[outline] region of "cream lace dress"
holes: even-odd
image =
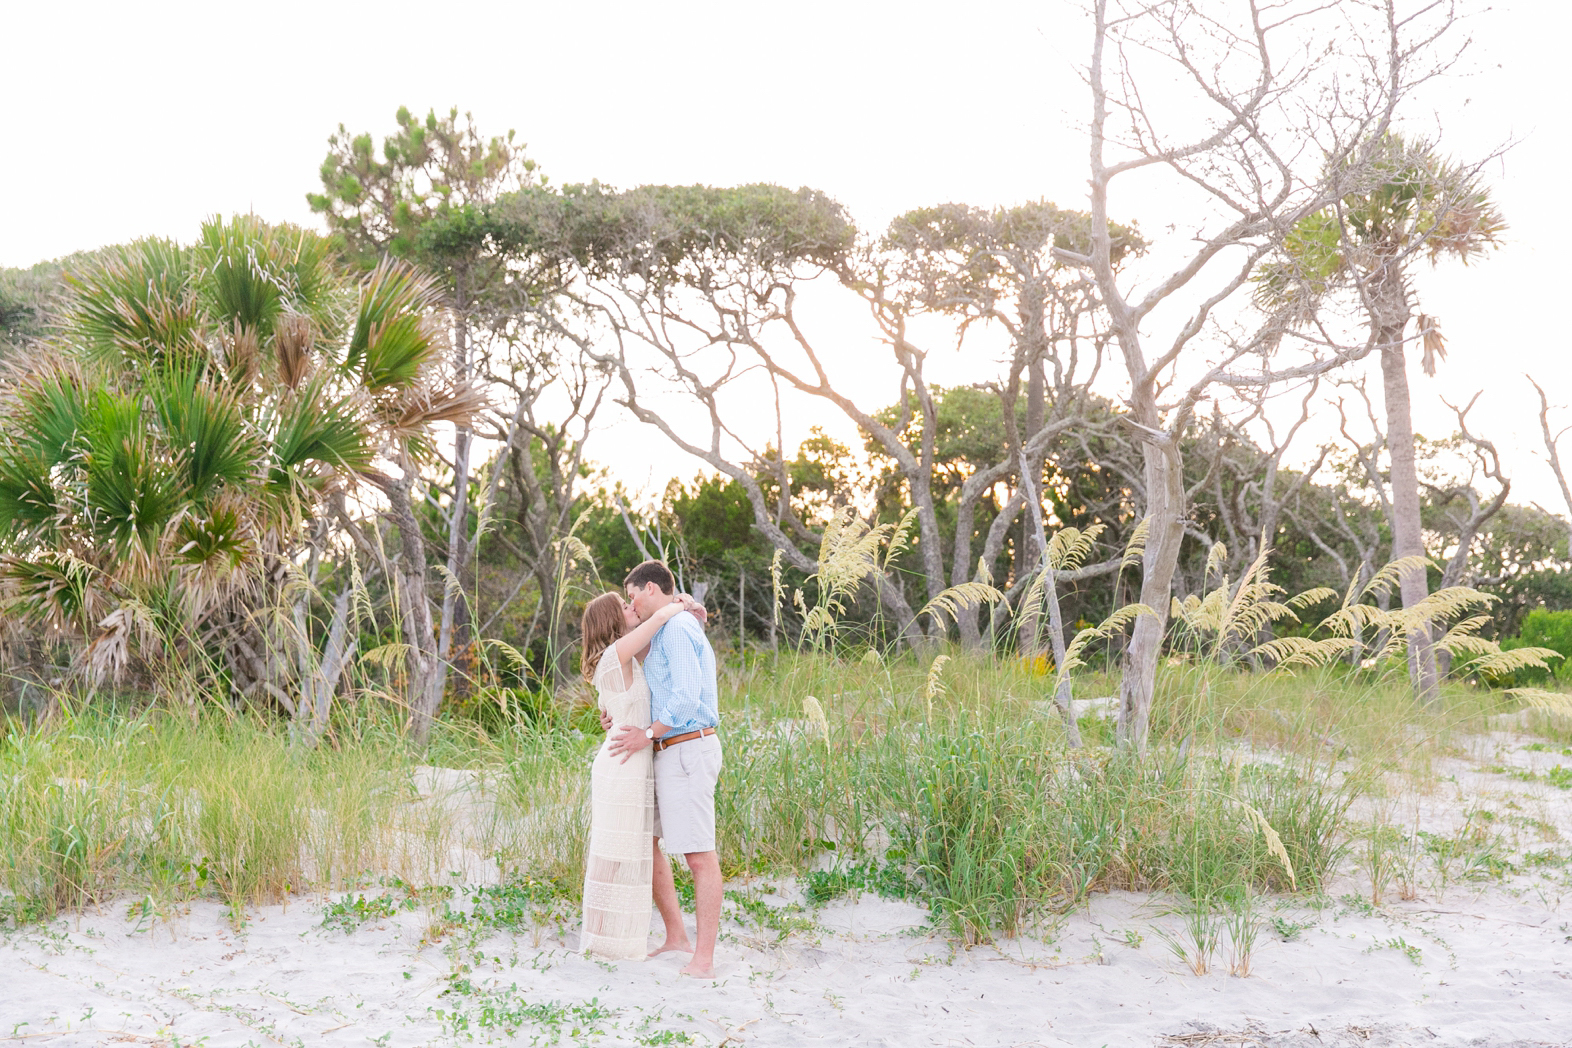
[[[642,959],[647,956],[652,900],[651,894],[654,791],[651,747],[634,752],[624,764],[609,754],[610,732],[591,766],[591,821],[584,890],[581,947],[605,958]],[[650,692],[638,659],[632,661],[632,684],[625,688],[614,644],[602,656],[595,677],[600,707],[612,717],[615,726],[632,725],[642,729],[651,725]]]

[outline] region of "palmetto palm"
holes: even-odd
[[[1409,282],[1409,263],[1422,254],[1434,264],[1448,256],[1466,263],[1496,245],[1506,223],[1476,173],[1443,160],[1429,143],[1388,135],[1377,143],[1369,162],[1346,168],[1347,192],[1334,204],[1301,220],[1286,239],[1282,256],[1261,269],[1258,299],[1269,308],[1310,317],[1327,295],[1354,293],[1368,319],[1371,348],[1380,349],[1391,465],[1393,560],[1423,555],[1411,409],[1405,359],[1405,332],[1413,315],[1413,294]],[[1425,631],[1419,631],[1410,650],[1416,688],[1428,700],[1438,693],[1433,653]],[[1436,360],[1446,355],[1437,319],[1420,314],[1417,324],[1425,373],[1434,374]],[[1404,609],[1413,607],[1426,597],[1427,581],[1422,570],[1405,571],[1400,586]]]
[[[87,664],[101,676],[136,661],[154,665],[172,647],[224,666],[241,689],[276,679],[281,652],[251,653],[254,665],[241,658],[246,630],[256,633],[257,613],[274,603],[326,495],[375,472],[378,458],[409,458],[434,422],[464,410],[470,394],[438,382],[435,369],[440,347],[429,318],[435,301],[429,283],[408,267],[391,263],[358,281],[336,262],[324,237],[239,216],[208,222],[194,246],[148,239],[105,253],[71,279],[73,292],[54,343],[13,369],[0,392],[7,423],[0,439],[0,581],[11,608],[83,641]]]

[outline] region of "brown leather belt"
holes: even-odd
[[[715,734],[716,730],[713,726],[698,730],[684,733],[662,739],[653,740],[653,747],[655,752],[659,752],[664,749],[686,741],[690,741]]]

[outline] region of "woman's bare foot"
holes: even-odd
[[[668,952],[674,952],[693,953],[695,948],[691,941],[685,938],[677,943],[669,939],[647,956],[652,958]]]
[[[701,963],[696,959],[682,969],[679,974],[704,979],[713,978],[713,962],[707,962]]]

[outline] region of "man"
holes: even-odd
[[[653,744],[656,806],[653,895],[665,926],[665,942],[651,956],[670,951],[693,952],[693,959],[681,972],[698,977],[711,978],[722,899],[722,881],[715,834],[715,790],[722,763],[722,749],[715,729],[719,720],[715,656],[698,618],[680,614],[668,622],[655,637],[642,667],[650,688],[652,725],[647,731],[627,724],[613,734],[609,753],[623,758]],[[672,599],[676,588],[672,572],[661,562],[647,561],[636,566],[625,579],[625,591],[640,621],[644,621]],[[667,854],[682,853],[693,876],[696,900],[696,944],[689,941],[663,843]]]

